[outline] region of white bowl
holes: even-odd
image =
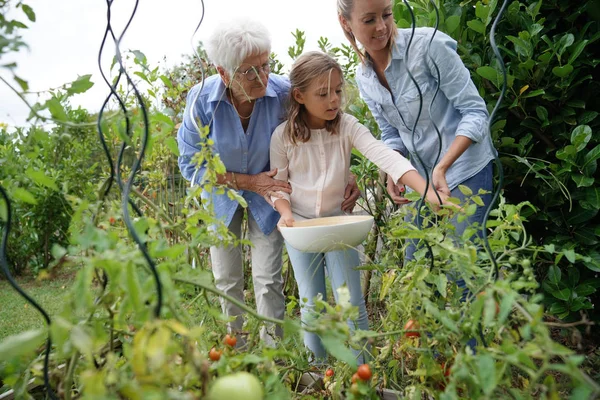
[[[279,227],[283,238],[295,249],[305,252],[324,252],[345,249],[358,246],[364,241],[372,227],[374,220],[372,216],[354,215],[339,216],[310,219],[295,222],[293,227]]]

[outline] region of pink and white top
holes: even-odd
[[[371,132],[354,117],[348,114],[342,114],[338,134],[333,134],[324,129],[311,130],[311,137],[309,142],[293,144],[289,138],[284,135],[285,122],[279,125],[272,135],[270,147],[270,167],[279,169],[274,179],[288,181],[293,189],[291,195],[280,192],[290,203],[295,219],[302,219],[342,215],[341,206],[344,199],[344,192],[349,180],[349,170],[351,159],[352,148],[356,148],[367,158],[391,176],[396,183],[407,172],[415,169],[408,160],[372,136]],[[272,201],[277,201],[278,197],[272,197]]]

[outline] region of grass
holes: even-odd
[[[0,280],[0,342],[8,336],[18,334],[27,330],[43,327],[45,326],[45,321],[41,314],[30,304],[15,291],[6,280]],[[46,280],[39,281],[30,277],[16,278],[17,282],[36,302],[42,306],[51,317],[61,311],[63,303],[63,299],[69,288],[74,278],[72,274],[63,274]]]

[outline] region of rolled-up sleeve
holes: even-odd
[[[408,151],[401,138],[398,130],[385,119],[375,101],[372,100],[361,87],[360,81],[357,80],[357,82],[362,99],[364,100],[381,131],[381,139],[384,144],[392,149],[397,151],[406,156],[408,155]]]
[[[288,182],[288,175],[289,161],[285,147],[282,126],[277,127],[271,138],[270,147],[270,165],[271,169],[277,168],[277,172],[273,179],[281,180],[287,182]],[[279,190],[278,194],[291,203],[291,198],[289,194]],[[272,196],[271,199],[274,205],[276,201],[282,197]]]
[[[352,145],[363,154],[368,159],[374,163],[393,178],[394,182],[398,182],[401,177],[407,172],[415,169],[408,159],[394,151],[380,141],[373,137],[370,131],[353,117],[348,119],[350,123],[349,127],[351,134]]]
[[[178,163],[182,176],[190,182],[194,179],[193,184],[197,184],[202,181],[206,169],[204,165],[198,165],[192,161],[193,156],[200,151],[200,144],[202,140],[196,127],[200,128],[208,123],[203,111],[203,108],[199,98],[200,84],[191,89],[187,96],[186,104],[183,121],[178,129],[177,140],[179,152]]]
[[[467,137],[478,144],[488,133],[488,113],[485,102],[479,94],[475,85],[471,79],[470,73],[456,52],[457,46],[456,41],[447,35],[437,31],[429,51],[430,57],[427,57],[427,64],[433,77],[437,78],[436,65],[439,70],[440,82],[440,88],[456,110],[461,114],[462,118],[454,134]]]

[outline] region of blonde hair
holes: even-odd
[[[334,70],[338,71],[343,80],[342,69],[335,59],[327,54],[317,51],[311,51],[304,54],[297,58],[292,67],[289,77],[291,86],[290,89],[287,122],[284,129],[284,134],[290,139],[293,144],[300,142],[307,142],[311,137],[311,132],[307,120],[307,112],[305,106],[299,103],[294,96],[294,92],[296,89],[302,93],[306,92],[308,88],[314,80],[319,78],[325,74],[331,74]],[[340,110],[334,120],[325,122],[325,129],[333,134],[337,133],[339,127],[341,116]]]
[[[355,0],[337,0],[338,17],[342,17],[348,21],[352,20],[351,19],[351,14],[353,10],[354,6]],[[365,60],[371,56],[365,51],[364,52],[359,48],[355,37],[353,33],[346,30],[340,20],[340,24],[342,28],[344,34],[357,54],[361,62],[361,63],[365,64]],[[397,31],[395,28],[390,39],[387,46],[390,53],[391,54],[397,35]]]

